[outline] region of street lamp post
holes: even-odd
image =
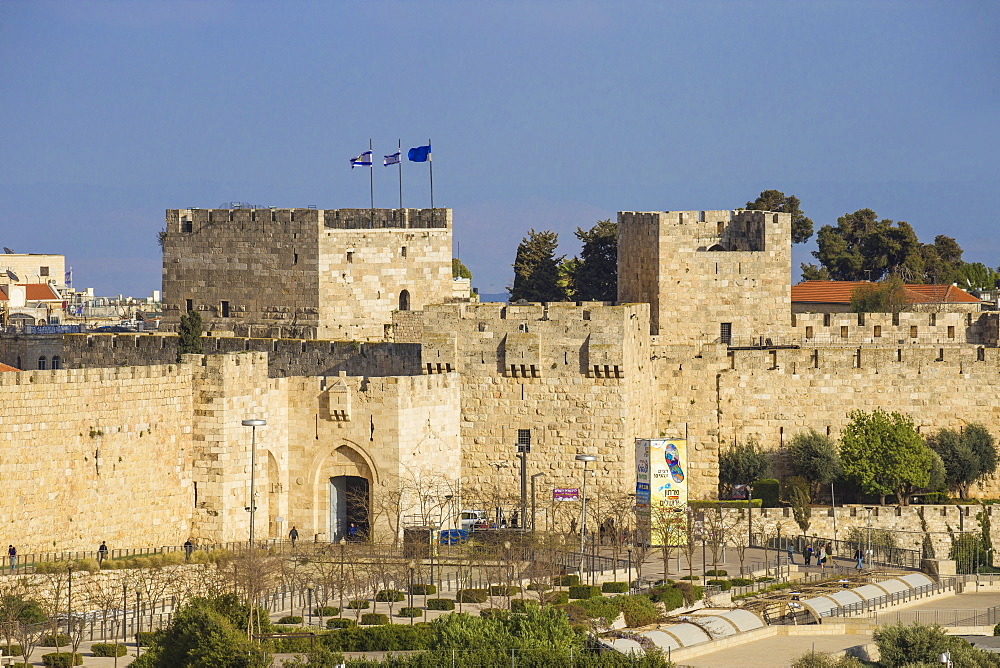
[[[408,586],[409,600],[409,606],[410,610],[407,611],[410,619],[410,625],[413,625],[413,599],[414,577],[415,562],[411,560],[408,565],[409,573],[409,582]]]
[[[865,556],[868,562],[869,570],[871,570],[873,566],[873,555],[871,543],[871,519],[874,508],[873,506],[869,507],[865,507],[867,512],[867,554]]]
[[[530,477],[531,485],[531,526],[532,538],[535,534],[536,510],[536,479],[544,475],[543,471],[535,474]]]
[[[312,594],[314,586],[312,582],[307,583],[307,594],[308,616],[308,623],[310,627],[312,627],[313,607],[313,599]]]
[[[584,579],[584,567],[586,527],[586,501],[587,469],[589,463],[598,459],[593,455],[579,454],[575,456],[576,461],[581,461],[584,463],[583,480],[581,495],[581,521],[580,544],[580,557],[579,578],[582,583]]]
[[[339,542],[340,550],[340,580],[339,584],[340,604],[340,610],[343,611],[343,606],[345,582],[344,577],[345,553],[346,539],[342,537]]]
[[[495,525],[497,529],[501,528],[501,517],[502,511],[500,485],[500,468],[504,466],[504,463],[500,462],[490,462],[490,465],[496,468],[496,496],[495,503],[496,503],[494,511],[495,515]]]
[[[266,425],[266,420],[260,419],[243,419],[242,426],[248,426],[252,428],[251,460],[250,497],[250,504],[248,509],[250,513],[249,545],[251,549],[254,547],[254,537],[256,502],[255,480],[256,458],[256,454],[255,435],[257,427]]]
[[[527,480],[526,467],[527,456],[530,452],[530,444],[531,436],[530,429],[517,429],[517,456],[520,460],[520,507],[519,528],[523,531],[526,523],[527,505]]]
[[[630,595],[632,592],[632,587],[633,583],[632,576],[632,552],[633,548],[631,544],[627,546],[628,562],[628,590]],[[664,576],[666,579],[666,574]]]

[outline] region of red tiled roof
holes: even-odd
[[[5,372],[20,371],[20,370],[12,366],[4,364],[5,363],[0,363],[0,372]]]
[[[824,281],[814,280],[801,283],[791,287],[791,302],[796,303],[826,303],[849,304],[855,288],[871,284],[863,281]],[[907,303],[979,303],[979,299],[961,289],[951,285],[905,284]]]
[[[48,283],[35,283],[33,284],[17,284],[20,286],[26,288],[26,301],[30,302],[45,301],[61,301],[62,299]],[[0,290],[0,301],[6,301],[10,297],[2,290]]]

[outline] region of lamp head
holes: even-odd
[[[253,427],[260,426],[266,426],[266,420],[262,419],[244,419],[241,424],[244,426],[249,426]]]
[[[597,457],[593,455],[579,454],[575,456],[576,461],[591,462],[596,461]]]

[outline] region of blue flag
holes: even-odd
[[[358,157],[350,159],[352,169],[357,166],[372,166],[372,151],[370,150],[359,155]]]
[[[401,152],[397,151],[396,153],[389,155],[384,155],[384,166],[389,166],[394,164],[398,164],[400,161]]]
[[[431,145],[421,146],[409,149],[408,154],[408,160],[415,162],[431,161]]]

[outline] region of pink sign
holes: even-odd
[[[553,488],[553,500],[557,501],[579,500],[579,488]]]

